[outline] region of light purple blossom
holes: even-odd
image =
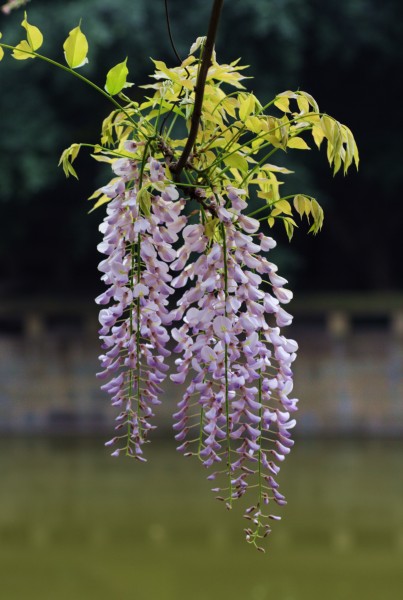
[[[140,167],[131,159],[120,159],[113,163],[113,171],[121,177],[103,189],[112,199],[107,206],[105,219],[100,227],[104,239],[97,248],[107,257],[100,262],[99,269],[103,274],[101,278],[109,288],[96,299],[99,304],[109,306],[101,309],[99,317],[101,326],[100,335],[104,352],[100,357],[102,370],[97,376],[108,381],[101,388],[111,395],[112,405],[119,408],[116,429],[118,433],[107,445],[119,445],[111,454],[116,457],[122,452],[144,462],[142,446],[147,439],[148,433],[153,427],[154,407],[160,403],[161,385],[168,369],[164,359],[170,354],[166,347],[169,338],[166,327],[171,321],[172,317],[168,307],[168,299],[173,290],[170,285],[172,278],[167,264],[176,258],[176,253],[166,235],[166,226],[168,222],[171,233],[170,239],[174,242],[178,239],[178,234],[186,223],[186,218],[181,215],[184,205],[174,185],[164,182],[164,169],[159,162],[151,158],[141,184],[157,182],[158,187],[151,196],[150,214],[145,216],[137,202]],[[128,150],[136,150],[129,145]]]
[[[161,387],[168,369],[165,360],[170,353],[166,346],[171,337],[175,342],[176,370],[170,380],[186,387],[174,415],[174,431],[179,450],[187,455],[196,454],[205,467],[215,467],[208,480],[218,480],[213,489],[230,509],[235,500],[257,489],[255,504],[248,506],[244,515],[252,524],[245,531],[248,541],[255,544],[270,532],[269,519],[280,519],[271,512],[273,503],[281,507],[287,503],[275,478],[294,443],[290,431],[296,425],[291,413],[296,412],[298,400],[292,396],[292,366],[298,347],[296,342],[284,336],[282,329],[292,322],[292,315],[282,307],[292,300],[292,292],[286,288],[287,281],[277,273],[277,266],[265,256],[277,243],[259,231],[259,221],[244,214],[247,204],[245,191],[229,185],[223,195],[202,196],[206,206],[203,222],[189,223],[183,212],[185,203],[175,185],[167,179],[164,164],[151,156],[143,169],[131,158],[115,160],[112,167],[116,176],[102,191],[112,199],[107,206],[105,219],[99,228],[104,237],[97,249],[106,256],[98,265],[107,288],[99,297],[102,349],[100,378],[107,380],[101,387],[110,395],[112,405],[118,409],[116,435],[105,445],[117,446],[112,455],[124,453],[144,462],[143,446],[153,425],[154,407],[160,403]],[[145,186],[150,196],[149,209],[145,210],[137,195]],[[175,306],[170,308],[168,302],[176,290],[182,291]],[[138,146],[126,141],[125,149],[135,155]],[[170,337],[167,330],[173,324]]]
[[[248,509],[245,516],[253,521],[256,529],[248,529],[247,538],[253,543],[268,532],[267,518],[278,518],[263,511],[265,506],[273,502],[280,506],[286,502],[274,477],[279,472],[279,465],[289,453],[293,444],[289,431],[296,423],[289,415],[297,409],[297,400],[288,397],[292,391],[292,376],[291,365],[296,356],[297,344],[283,335],[280,328],[290,324],[293,317],[280,306],[291,301],[292,293],[284,287],[286,280],[277,274],[277,267],[263,255],[276,246],[273,239],[258,233],[259,222],[243,214],[246,203],[241,197],[245,191],[229,187],[225,198],[214,198],[219,224],[218,239],[207,239],[203,223],[188,225],[183,232],[184,243],[171,267],[181,273],[170,282],[177,290],[191,283],[178,302],[176,320],[182,322],[171,331],[177,343],[175,350],[179,355],[176,361],[177,374],[171,376],[173,381],[182,383],[191,376],[175,417],[175,435],[181,451],[198,455],[205,467],[222,466],[208,479],[224,478],[223,487],[215,487],[214,491],[223,493],[228,506],[247,492],[250,481],[261,475],[257,505]]]

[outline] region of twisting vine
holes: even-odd
[[[191,119],[191,125],[185,146],[177,164],[171,167],[176,181],[178,181],[183,170],[187,162],[196,140],[202,113],[204,93],[208,71],[211,65],[211,61],[221,13],[224,0],[214,0],[209,25],[207,36],[203,47],[203,51],[195,88],[194,97],[194,104]]]

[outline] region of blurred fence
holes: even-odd
[[[300,397],[299,434],[403,436],[403,296],[349,296],[302,296],[291,308],[295,317],[294,324],[286,333],[299,341],[300,351],[295,366],[296,395]],[[90,302],[42,300],[3,303],[0,309],[0,431],[4,433],[98,433],[111,430],[116,412],[110,408],[108,398],[100,390],[94,373],[98,370],[97,312]],[[178,386],[166,381],[165,401],[158,411],[158,419],[163,429],[170,427],[170,417],[179,393]]]

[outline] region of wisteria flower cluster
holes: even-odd
[[[243,86],[243,68],[237,60],[229,64],[218,64],[214,51],[214,38],[223,0],[214,0],[207,38],[197,38],[184,62],[173,68],[157,60],[151,83],[144,86],[149,96],[139,103],[126,96],[128,71],[127,59],[108,70],[104,89],[75,71],[87,63],[88,42],[79,25],[72,30],[62,46],[67,66],[38,54],[44,35],[24,17],[25,39],[15,46],[0,42],[0,61],[8,49],[17,61],[38,57],[78,77],[114,105],[114,111],[103,121],[100,144],[76,143],[63,152],[60,162],[67,176],[77,176],[73,163],[82,147],[91,147],[95,160],[110,163],[114,178],[93,194],[94,208],[106,205],[106,214],[100,228],[103,238],[97,249],[104,255],[99,267],[106,288],[96,300],[100,306],[101,370],[98,375],[116,410],[116,435],[106,443],[114,457],[123,454],[145,462],[144,445],[154,427],[154,412],[162,400],[163,384],[170,367],[167,360],[173,348],[176,358],[171,380],[182,387],[174,414],[174,433],[180,452],[196,456],[209,471],[214,493],[230,508],[236,500],[245,498],[246,540],[262,551],[261,541],[270,531],[270,520],[281,519],[271,507],[287,504],[277,479],[281,464],[291,449],[297,399],[293,397],[292,364],[296,357],[297,343],[282,332],[293,321],[285,307],[293,296],[269,255],[276,244],[268,230],[281,221],[291,240],[297,217],[308,219],[311,232],[317,233],[323,225],[323,212],[318,202],[307,194],[280,195],[281,176],[291,173],[286,167],[268,162],[275,152],[310,149],[305,137],[308,132],[319,149],[326,142],[328,161],[335,173],[343,167],[344,173],[359,161],[357,147],[350,129],[321,111],[311,95],[301,90],[283,92],[264,105]],[[227,85],[236,89],[227,94]]]
[[[112,199],[107,208],[107,214],[100,228],[104,237],[97,250],[108,256],[99,264],[99,270],[104,273],[102,279],[109,288],[95,300],[98,304],[110,306],[101,309],[99,319],[102,327],[99,332],[105,354],[99,356],[103,370],[97,376],[111,379],[101,387],[111,395],[113,406],[119,407],[116,430],[119,434],[106,444],[117,446],[112,456],[118,456],[123,449],[128,455],[144,461],[142,446],[146,439],[148,431],[153,428],[152,421],[154,406],[160,404],[161,385],[168,369],[165,360],[170,353],[166,347],[169,337],[166,327],[173,320],[167,306],[172,290],[169,284],[172,279],[168,265],[177,257],[172,245],[178,240],[178,234],[186,223],[186,217],[181,215],[185,203],[174,186],[165,182],[161,163],[151,158],[148,164],[149,173],[142,176],[142,181],[156,186],[158,192],[151,197],[148,216],[142,215],[139,188],[139,169],[134,161],[124,158],[116,161],[112,167],[118,177],[101,191]],[[132,142],[125,142],[129,151],[134,146]]]
[[[293,444],[289,431],[296,423],[289,415],[297,409],[297,399],[289,397],[293,387],[291,365],[296,356],[297,342],[282,335],[281,329],[291,323],[292,317],[281,305],[291,300],[293,294],[283,287],[287,281],[277,274],[277,267],[264,256],[277,244],[273,239],[258,232],[260,222],[243,214],[247,204],[242,198],[245,191],[228,187],[225,196],[218,196],[210,205],[219,220],[220,238],[209,242],[202,224],[188,225],[183,231],[184,244],[179,251],[180,256],[171,266],[182,271],[171,283],[174,288],[184,287],[188,278],[193,283],[180,299],[176,317],[183,324],[171,331],[182,357],[177,360],[177,374],[170,376],[176,383],[184,383],[189,374],[191,378],[175,415],[176,439],[181,442],[178,449],[196,454],[206,467],[219,468],[208,479],[224,474],[224,487],[213,488],[230,509],[234,500],[243,496],[249,487],[257,487],[256,505],[247,508],[246,515],[258,527],[246,529],[247,539],[252,542],[271,531],[265,517],[276,519],[275,515],[265,513],[265,508],[272,500],[280,505],[286,504],[274,477]],[[195,251],[199,254],[198,259],[188,260]]]
[[[205,467],[218,467],[209,477],[210,481],[223,475],[224,487],[213,488],[230,508],[233,501],[243,496],[249,487],[257,488],[256,504],[247,508],[245,514],[257,527],[246,529],[247,540],[255,542],[271,530],[266,518],[280,518],[264,510],[271,501],[283,506],[285,500],[274,477],[293,444],[289,433],[296,423],[290,416],[296,409],[297,400],[289,397],[293,387],[291,365],[296,356],[297,343],[282,335],[281,329],[291,323],[293,317],[281,306],[291,300],[293,294],[283,287],[287,281],[277,274],[277,266],[264,256],[277,244],[272,238],[258,232],[260,222],[242,213],[247,206],[243,190],[229,186],[223,195],[213,194],[208,203],[210,218],[216,221],[218,236],[209,240],[204,223],[189,223],[183,212],[185,201],[171,181],[166,180],[162,163],[150,157],[140,177],[141,167],[133,160],[125,158],[113,162],[113,171],[118,177],[100,191],[111,198],[100,230],[104,237],[98,248],[107,257],[98,265],[108,289],[96,299],[99,304],[109,306],[100,310],[100,335],[105,353],[100,358],[103,370],[97,376],[110,379],[101,388],[110,394],[113,406],[118,407],[117,435],[106,444],[116,446],[111,455],[118,456],[122,451],[144,462],[142,447],[152,426],[153,408],[160,403],[161,385],[166,375],[169,337],[166,327],[173,323],[172,338],[176,340],[177,372],[170,377],[178,385],[191,378],[179,403],[174,426],[179,450],[199,457]],[[188,286],[172,311],[166,307],[173,292]],[[140,189],[149,188],[149,212],[143,214]],[[126,141],[123,146],[129,151],[136,147],[132,141]],[[180,233],[183,243],[177,245]],[[175,270],[181,273],[173,278]]]

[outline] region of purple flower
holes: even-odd
[[[267,519],[278,519],[271,512],[272,503],[282,506],[287,503],[274,478],[293,445],[290,431],[296,424],[290,416],[297,408],[297,399],[292,397],[292,366],[298,347],[295,341],[285,337],[281,329],[291,323],[293,317],[281,306],[290,302],[293,293],[284,287],[287,281],[277,273],[277,266],[264,255],[277,245],[274,240],[259,231],[259,222],[243,213],[247,207],[245,190],[228,186],[225,192],[203,197],[206,204],[202,221],[189,223],[183,212],[185,204],[176,186],[167,179],[165,165],[151,156],[142,168],[133,157],[116,160],[111,167],[117,176],[102,190],[111,200],[107,206],[105,219],[100,228],[103,238],[97,249],[105,256],[98,266],[107,289],[96,300],[102,307],[99,315],[102,346],[100,378],[106,380],[102,386],[119,412],[116,418],[116,435],[105,445],[117,446],[112,455],[126,454],[144,462],[143,445],[152,429],[155,407],[160,403],[161,385],[166,377],[169,335],[166,327],[173,325],[170,335],[175,342],[176,370],[170,380],[186,387],[174,416],[174,430],[179,450],[187,454],[196,454],[206,468],[215,467],[216,471],[208,478],[217,480],[215,491],[221,494],[227,506],[247,494],[258,493],[244,515],[253,525],[246,530],[247,540],[254,544],[271,531]],[[173,307],[168,304],[175,289],[183,292]],[[124,148],[135,156],[138,146],[127,142]],[[141,190],[147,190],[149,202],[145,208]]]
[[[167,239],[165,228],[167,221],[172,231],[179,233],[187,221],[181,214],[184,204],[173,185],[166,181],[162,164],[151,157],[148,172],[143,172],[142,185],[146,184],[149,177],[150,187],[155,183],[158,187],[151,196],[150,214],[144,214],[137,202],[140,169],[134,161],[122,158],[113,163],[113,170],[121,177],[103,189],[113,200],[107,205],[106,216],[100,227],[104,237],[98,248],[107,257],[98,265],[108,289],[97,298],[98,303],[109,306],[101,309],[99,318],[101,323],[100,336],[105,353],[100,356],[102,371],[97,375],[110,381],[101,387],[111,395],[112,405],[121,408],[116,420],[118,434],[107,445],[120,445],[111,455],[117,456],[122,452],[144,462],[142,447],[150,431],[156,427],[152,424],[155,408],[160,402],[161,384],[166,376],[167,366],[164,361],[170,353],[166,348],[169,338],[165,325],[173,320],[167,306],[169,297],[173,290],[169,285],[172,279],[167,264],[177,256]]]
[[[219,221],[219,240],[207,240],[203,223],[189,224],[183,231],[183,245],[178,252],[179,258],[171,266],[183,272],[172,282],[178,288],[192,282],[179,299],[175,319],[184,321],[179,329],[173,329],[173,337],[178,343],[175,349],[182,356],[176,360],[177,374],[170,377],[178,384],[191,376],[175,418],[180,450],[196,454],[207,468],[220,463],[224,487],[214,489],[223,492],[227,506],[248,492],[250,483],[262,478],[257,488],[259,492],[254,509],[249,511],[256,530],[248,530],[249,541],[254,542],[268,533],[267,519],[276,517],[265,512],[264,507],[273,501],[280,505],[286,504],[273,477],[293,445],[289,431],[296,423],[289,420],[289,412],[295,410],[297,400],[288,398],[292,388],[291,365],[296,355],[297,343],[281,334],[280,328],[289,324],[293,318],[280,305],[290,301],[292,294],[283,287],[287,280],[277,275],[277,267],[262,254],[276,246],[274,240],[260,233],[253,237],[259,226],[259,222],[241,214],[247,203],[239,197],[246,194],[229,186],[226,198],[220,198],[221,204],[215,207]],[[260,288],[268,279],[272,286],[272,294]]]
[[[230,333],[232,329],[232,324],[231,320],[227,317],[223,316],[217,316],[213,322],[213,330],[217,337],[218,338],[224,340],[226,344],[229,344],[231,340]]]

